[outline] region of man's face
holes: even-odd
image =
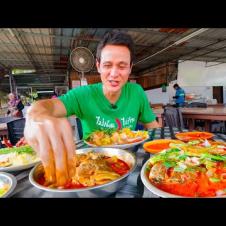
[[[97,69],[101,76],[101,78],[103,85],[107,91],[116,93],[120,91],[124,84],[126,83],[131,72],[132,67],[130,63],[131,58],[129,49],[127,47],[118,45],[106,45],[102,50],[100,60],[100,62],[96,62]]]

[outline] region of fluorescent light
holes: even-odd
[[[196,36],[201,33],[209,29],[207,28],[202,28],[198,30],[183,38],[175,42],[173,45],[177,45],[182,43],[186,41],[195,36]]]
[[[156,55],[161,53],[162,52],[163,52],[172,47],[180,44],[186,41],[195,36],[196,36],[201,33],[209,29],[207,28],[202,28],[198,30],[183,38],[179,40],[178,40],[172,44],[155,53],[135,63],[134,65],[138,65],[137,64],[142,62]]]
[[[37,71],[34,69],[18,69],[14,68],[13,70],[12,68],[12,74],[16,74],[14,75],[19,74],[33,73]]]
[[[51,91],[49,90],[50,91],[47,90],[45,91],[37,91],[37,93],[53,93],[55,91]]]

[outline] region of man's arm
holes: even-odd
[[[159,128],[160,127],[159,123],[155,120],[152,122],[144,124],[144,127],[147,129],[155,128]]]
[[[58,99],[49,99],[45,100],[41,100],[34,103],[32,105],[28,110],[27,113],[28,117],[32,117],[45,116],[61,117],[65,117],[67,113],[64,104]]]

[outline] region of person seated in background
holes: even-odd
[[[23,116],[22,109],[23,111],[24,106],[20,98],[18,97],[17,99],[17,97],[14,93],[10,93],[8,96],[9,100],[8,103],[8,107],[7,116],[18,117],[22,118]]]
[[[185,104],[185,92],[178,84],[174,84],[173,88],[176,90],[175,96],[172,98],[176,99],[175,101],[176,105],[174,106],[179,107],[183,107]]]

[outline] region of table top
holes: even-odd
[[[122,188],[115,193],[109,196],[111,198],[157,198],[159,197],[146,189],[141,180],[140,175],[141,169],[145,162],[149,159],[152,154],[148,153],[144,151],[141,144],[130,150],[131,152],[135,152],[137,159],[137,166],[133,173],[128,176],[126,183]],[[59,197],[63,197],[68,198],[68,196],[58,196],[61,194],[54,194],[44,191],[42,191],[34,187],[29,181],[28,177],[30,170],[26,170],[18,172],[12,173],[16,176],[17,180],[17,186],[13,193],[11,197],[14,198],[20,197],[29,198],[48,198],[52,197],[56,198]],[[171,139],[174,134],[180,132],[177,128],[173,128],[173,135],[168,126],[167,127],[155,129],[150,131],[150,135],[155,139]],[[220,141],[226,141],[226,135],[222,134],[217,134],[216,132],[214,139]],[[76,148],[82,148],[86,145],[83,143]],[[188,130],[182,130],[185,132]],[[70,198],[74,198],[71,195]]]
[[[214,115],[221,115],[226,116],[226,107],[221,107],[215,108],[215,107],[199,108],[195,107],[193,108],[181,108],[182,115],[183,114],[197,114]]]
[[[164,113],[164,109],[162,108],[153,108],[153,112],[157,115],[160,115]]]

